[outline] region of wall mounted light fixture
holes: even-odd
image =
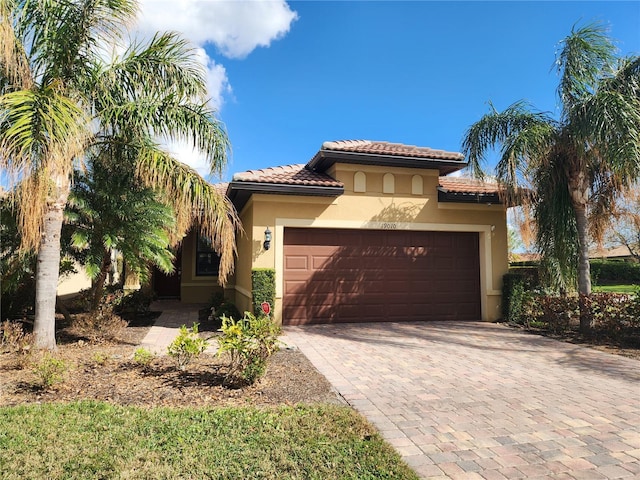
[[[269,250],[271,245],[272,236],[272,232],[270,230],[268,226],[267,227],[264,233],[264,241],[263,246],[264,250]]]

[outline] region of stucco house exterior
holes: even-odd
[[[463,154],[394,143],[358,140],[325,142],[309,162],[237,173],[231,182],[220,185],[234,204],[240,216],[245,233],[237,239],[238,254],[234,276],[225,287],[225,296],[233,300],[241,311],[252,309],[251,271],[255,268],[275,268],[276,288],[275,319],[284,324],[452,319],[492,321],[499,318],[502,276],[508,269],[506,207],[501,203],[496,185],[450,175],[466,166]],[[217,285],[215,254],[192,232],[182,243],[180,276],[174,278],[173,294],[178,293],[183,302],[207,302]],[[264,248],[267,229],[271,237],[269,248]]]

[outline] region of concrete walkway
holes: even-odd
[[[177,336],[182,325],[186,325],[189,329],[194,323],[198,323],[198,311],[207,305],[195,304],[183,304],[176,300],[161,300],[153,303],[150,307],[150,311],[161,311],[161,314],[142,341],[140,345],[158,355],[163,355],[167,354],[167,348]],[[211,343],[205,352],[214,354],[216,350],[215,342]]]
[[[591,479],[640,478],[640,361],[630,359],[517,331],[496,324],[456,322],[418,323],[401,323],[330,325],[285,328],[287,341],[296,345],[327,378],[346,400],[370,420],[424,479],[514,479],[518,478]]]

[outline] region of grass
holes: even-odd
[[[416,475],[401,461],[400,457],[361,416],[349,408],[329,405],[282,407],[275,409],[242,408],[210,409],[146,409],[117,406],[96,401],[64,404],[46,404],[0,408],[0,462],[3,479],[43,478],[58,479],[112,478],[117,479],[275,479],[417,479]]]
[[[638,289],[638,285],[634,284],[629,285],[625,284],[621,284],[617,285],[598,285],[593,287],[593,292],[601,292],[622,293],[634,293]]]

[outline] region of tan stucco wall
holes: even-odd
[[[254,195],[241,214],[247,238],[238,242],[239,259],[237,267],[236,300],[251,292],[250,270],[257,267],[276,268],[276,295],[275,318],[281,321],[283,281],[283,232],[286,227],[380,229],[398,229],[432,231],[465,231],[478,232],[480,240],[481,298],[483,320],[492,321],[500,318],[501,281],[508,268],[506,210],[502,205],[437,203],[438,172],[404,168],[385,168],[368,166],[339,164],[334,166],[328,173],[345,184],[345,194],[336,198],[292,196],[260,194]],[[353,174],[359,171],[366,173],[366,193],[353,193]],[[394,174],[395,194],[383,194],[383,176],[386,172]],[[423,195],[412,195],[412,177],[417,174],[423,176]],[[273,231],[272,249],[265,251],[261,245],[267,225]],[[250,307],[250,297],[246,302],[238,305],[241,310]],[[244,291],[239,296],[239,288]]]
[[[90,279],[81,265],[77,263],[73,264],[77,272],[61,277],[57,289],[57,295],[63,299],[71,298],[76,295],[82,290],[90,288],[92,283]]]
[[[254,234],[255,229],[251,227],[253,223],[254,214],[253,209],[253,199],[250,199],[240,214],[240,218],[245,232],[237,238],[238,257],[236,261],[235,286],[235,304],[240,312],[248,311],[252,311],[252,288],[251,271],[254,265],[254,262],[262,249],[262,243],[263,233]]]

